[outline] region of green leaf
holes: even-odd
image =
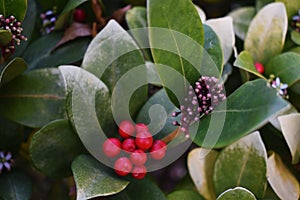
[[[79,38],[73,41],[59,47],[55,49],[55,45],[60,41],[62,37],[62,33],[52,33],[42,37],[32,43],[27,49],[24,54],[24,58],[28,65],[29,70],[40,68],[57,67],[62,64],[71,64],[82,59],[85,52],[90,41],[90,38]]]
[[[223,53],[220,41],[217,34],[214,31],[210,26],[204,24],[203,26],[204,28],[204,35],[205,33],[204,40],[204,48],[207,52],[208,54],[216,65],[219,71],[222,72],[223,70]]]
[[[151,28],[149,28],[149,37],[151,50],[155,63],[166,65],[174,69],[187,79],[190,83],[194,83],[198,79],[201,66],[202,48],[204,41],[204,30],[199,16],[193,4],[190,0],[183,0],[179,1],[175,0],[164,0],[163,2],[159,0],[148,1],[147,9],[148,15],[148,23]],[[161,70],[163,70],[162,65],[158,65],[157,70],[164,85],[168,86],[165,76]]]
[[[251,22],[245,39],[244,48],[251,53],[254,58],[255,62],[260,62],[265,65],[268,61],[268,60],[277,55],[281,52],[283,48],[288,25],[288,21],[286,12],[285,7],[283,3],[271,3],[262,8],[255,16]]]
[[[292,52],[287,52],[282,54],[281,54],[271,59],[265,67],[265,71],[266,75],[270,75],[273,74],[276,76],[280,77],[280,82],[288,84],[289,88],[291,86],[300,80],[300,55],[296,53]]]
[[[218,36],[220,40],[221,45],[223,52],[223,64],[226,64],[230,58],[234,47],[235,45],[235,37],[232,18],[227,16],[227,17],[218,18],[214,19],[207,20],[205,23],[211,27],[215,32]],[[221,72],[223,71],[221,70],[220,70]]]
[[[0,115],[0,139],[1,137],[0,144],[0,149],[4,149],[8,151],[12,151],[13,154],[19,151],[19,148],[21,144],[23,141],[23,127],[13,122],[3,118]]]
[[[257,12],[258,11],[268,4],[271,3],[275,2],[273,1],[275,0],[256,0],[255,3],[255,7]]]
[[[145,57],[149,60],[151,60],[151,53],[149,49],[143,49],[145,48],[149,48],[148,30],[147,17],[147,12],[145,7],[141,7],[137,6],[138,7],[134,7],[126,12],[126,16],[125,14],[127,24],[129,28],[130,33],[134,38],[140,47],[141,47]]]
[[[192,190],[178,190],[176,191],[175,191],[167,195],[167,200],[204,200],[204,198],[199,195],[199,194]]]
[[[95,157],[100,160],[105,157],[103,154],[101,146],[106,137],[103,131],[106,122],[112,121],[110,109],[108,109],[110,104],[110,98],[108,90],[105,84],[92,74],[78,67],[72,66],[60,66],[59,69],[63,75],[68,89],[70,101],[68,107],[68,115],[72,123],[74,128],[83,144],[90,153]],[[96,111],[96,106],[98,104],[98,109],[101,114],[101,118],[98,118]],[[96,105],[96,99],[98,101]]]
[[[41,7],[43,11],[51,10],[55,9],[57,13],[59,13],[63,10],[65,6],[68,2],[70,0],[53,0],[49,1],[41,0],[36,0],[36,1]]]
[[[300,127],[299,123],[300,119],[300,114],[298,113],[294,113],[286,115],[285,115],[278,117],[282,131],[284,137],[290,150],[292,157],[292,163],[295,164],[299,162],[300,158]]]
[[[233,18],[233,25],[235,34],[241,39],[244,40],[246,36],[248,29],[249,26],[252,20],[256,13],[256,11],[254,7],[249,7],[244,7],[238,8],[232,11],[227,15]]]
[[[1,86],[6,83],[12,80],[24,72],[27,68],[27,66],[24,60],[21,58],[16,57],[7,64],[3,69],[0,74],[0,86]]]
[[[24,18],[26,12],[27,6],[27,0],[1,0],[0,7],[0,13],[6,17],[6,18],[10,16],[14,16],[18,21],[22,21]]]
[[[159,200],[166,200],[166,198],[164,194],[160,189],[157,184],[152,181],[146,177],[147,178],[141,179],[143,180],[138,180],[131,178],[130,179],[130,183],[125,190],[120,193],[109,198],[109,200],[117,200],[121,199],[132,200]]]
[[[255,196],[250,191],[245,188],[241,187],[236,187],[232,189],[229,189],[223,192],[217,199],[218,200],[256,200]]]
[[[267,86],[267,82],[262,79],[256,79],[258,80],[251,81],[244,84],[229,96],[223,103],[216,107],[212,114],[202,118],[198,128],[198,133],[194,139],[195,143],[205,148],[212,148],[210,147],[218,148],[226,146],[253,131],[261,127],[268,122],[268,120],[274,116],[287,106],[287,102],[277,95],[276,90]]]
[[[61,11],[61,15],[62,15],[74,9],[85,2],[87,2],[87,0],[69,0],[67,4],[65,6],[62,12]]]
[[[45,69],[41,70],[36,70],[21,76],[3,86],[0,91],[0,98],[1,114],[11,120],[29,127],[41,127],[53,120],[64,118],[65,114],[65,107],[66,95],[65,86],[60,71],[57,69]]]
[[[300,45],[300,33],[294,30],[292,30],[291,33],[291,37],[292,41],[298,45]]]
[[[250,190],[256,197],[261,198],[263,197],[267,186],[267,168],[266,164],[267,160],[267,156],[265,147],[261,138],[259,132],[255,132],[244,137],[238,141],[228,146],[221,151],[215,163],[214,169],[214,173],[213,177],[216,194],[219,195],[225,190],[239,186],[244,187]]]
[[[178,111],[179,111],[169,99],[167,95],[165,90],[161,89],[161,90],[155,93],[145,104],[140,111],[137,117],[136,122],[139,123],[143,123],[147,124],[151,133],[155,135],[155,139],[161,139],[176,130],[178,127],[172,125],[172,122],[181,119],[178,117],[172,117],[172,113]]]
[[[191,151],[188,155],[188,167],[189,173],[199,193],[204,197],[209,200],[215,199],[216,198],[214,190],[213,181],[213,169],[215,161],[218,155],[218,152],[214,150],[207,149],[201,148],[196,148]]]
[[[4,46],[9,43],[12,39],[12,35],[10,31],[4,30],[0,30],[0,46]]]
[[[118,193],[124,189],[130,182],[115,177],[109,174],[108,170],[99,162],[91,157],[87,155],[80,155],[73,161],[72,166],[72,170],[74,177],[77,189],[77,200],[84,199],[90,199],[95,197],[106,196]]]
[[[267,162],[268,171],[267,175],[268,177],[268,181],[274,191],[280,199],[293,200],[299,199],[300,191],[300,186],[297,180],[294,176],[284,164],[280,157],[276,154],[272,153]]]
[[[287,11],[288,18],[290,19],[299,11],[300,7],[300,1],[296,0],[275,0],[275,2],[280,2],[284,3]]]
[[[300,54],[300,46],[293,48],[288,51],[290,52],[294,52]]]
[[[28,7],[27,8],[25,17],[22,23],[23,30],[21,34],[27,37],[27,41],[24,41],[19,44],[21,45],[16,45],[15,47],[16,49],[14,53],[14,56],[18,56],[23,57],[22,55],[24,54],[25,50],[29,44],[31,40],[34,36],[34,34],[38,32],[39,35],[39,30],[35,30],[35,28],[37,17],[37,11],[38,11],[35,0],[27,0]]]
[[[233,65],[237,67],[253,74],[261,78],[266,79],[263,75],[258,72],[255,67],[255,63],[253,58],[251,54],[247,51],[245,50],[240,53],[233,64]]]
[[[36,168],[47,176],[59,178],[63,177],[67,177],[71,175],[70,166],[75,157],[85,151],[79,139],[74,131],[70,125],[68,120],[57,120],[52,122],[51,122],[43,127],[37,132],[33,136],[31,140],[30,147],[30,155],[33,163]]]
[[[32,184],[30,177],[20,172],[11,172],[13,173],[4,174],[0,176],[0,198],[4,200],[29,200],[31,196]]]

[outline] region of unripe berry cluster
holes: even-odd
[[[0,15],[0,28],[7,31],[11,32],[12,36],[12,39],[6,46],[2,47],[2,54],[3,56],[11,54],[15,51],[15,44],[20,45],[20,43],[22,40],[26,42],[27,38],[21,34],[23,30],[23,29],[21,26],[21,22],[17,21],[17,19],[13,16],[6,18],[2,15]]]
[[[103,152],[108,158],[112,158],[117,160],[114,160],[114,167],[115,173],[121,176],[127,176],[130,172],[132,176],[137,179],[141,179],[144,178],[147,172],[145,165],[148,159],[147,152],[149,152],[151,158],[156,160],[160,160],[164,158],[166,153],[167,147],[166,143],[160,140],[154,140],[153,137],[148,128],[145,124],[141,123],[134,125],[129,121],[125,120],[120,123],[118,132],[122,139],[116,138],[109,138],[104,141],[102,148]],[[121,152],[122,149],[125,153],[123,155]]]

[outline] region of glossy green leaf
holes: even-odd
[[[73,161],[72,166],[72,170],[74,177],[77,189],[77,200],[86,199],[90,199],[95,197],[106,196],[118,193],[126,188],[129,182],[122,179],[116,178],[116,176],[112,175],[108,172],[107,168],[103,166],[100,162],[87,155],[80,155]]]
[[[261,78],[266,79],[263,75],[258,72],[255,67],[255,63],[253,58],[251,54],[247,51],[242,51],[238,56],[233,64],[233,65],[237,67],[253,74]]]
[[[239,186],[244,187],[250,190],[256,197],[261,198],[263,197],[267,186],[267,154],[262,140],[260,136],[259,132],[254,132],[246,136],[234,143],[228,146],[221,151],[215,163],[213,177],[216,194],[219,195],[226,190],[232,188]]]
[[[136,121],[137,123],[139,122],[147,124],[149,129],[151,133],[155,134],[154,138],[159,139],[161,139],[174,131],[179,127],[172,125],[172,122],[181,119],[178,117],[172,117],[172,113],[178,111],[179,111],[169,99],[167,95],[165,90],[161,89],[161,90],[154,94],[145,104],[140,111],[137,117]]]
[[[65,107],[66,95],[65,86],[60,71],[57,69],[44,69],[42,70],[36,70],[20,76],[13,81],[4,85],[0,90],[0,104],[1,108],[0,113],[7,118],[24,125],[31,127],[41,127],[53,120],[64,118],[65,114]]]
[[[50,123],[43,127],[37,132],[33,136],[31,140],[30,147],[30,155],[33,163],[36,168],[43,173],[48,176],[53,177],[67,177],[71,175],[71,171],[70,169],[71,163],[80,153],[84,152],[84,148],[75,132],[73,130],[68,120],[57,120]]]
[[[12,151],[13,154],[19,151],[19,148],[21,144],[23,141],[23,127],[9,120],[5,119],[0,116],[0,139],[1,137],[0,144],[0,149],[4,149],[8,151]]]
[[[23,41],[18,45],[14,46],[16,47],[14,54],[14,56],[18,56],[23,57],[23,56],[25,49],[26,49],[35,33],[40,31],[34,29],[36,24],[38,8],[37,10],[36,0],[27,0],[28,7],[27,8],[25,17],[22,23],[23,31],[22,30],[22,35],[26,36],[27,40],[28,41]]]
[[[274,127],[280,131],[282,130],[281,127],[280,123],[278,119],[281,116],[290,114],[294,113],[298,113],[297,109],[290,103],[289,103],[285,109],[282,109],[280,113],[279,113],[268,121],[272,124],[273,128]]]
[[[217,34],[214,31],[210,26],[204,24],[203,26],[204,28],[204,32],[205,36],[204,37],[204,48],[207,52],[211,58],[215,63],[219,71],[222,72],[223,70],[223,53],[220,41]]]
[[[3,46],[7,44],[12,40],[12,36],[11,32],[10,32],[6,30],[0,30],[0,46]]]
[[[216,107],[214,111],[209,115],[203,118],[198,128],[198,133],[194,139],[194,142],[200,146],[208,148],[213,147],[218,148],[226,146],[253,131],[261,127],[268,122],[268,120],[274,116],[287,106],[287,102],[285,100],[278,96],[276,90],[267,86],[267,82],[262,79],[256,79],[258,80],[251,81],[244,84],[230,95],[223,103]]]
[[[298,45],[300,45],[300,33],[294,30],[292,31],[291,32],[291,37],[292,41]]]
[[[74,9],[78,6],[84,3],[85,2],[89,1],[87,0],[69,0],[67,4],[66,4],[64,9],[61,13],[61,15],[66,13]]]
[[[141,7],[137,6],[138,7],[134,7],[128,11],[127,11],[125,16],[127,24],[130,30],[129,31],[130,33],[134,38],[140,47],[141,47],[145,57],[148,59],[146,60],[151,60],[151,53],[149,49],[142,49],[145,48],[149,48],[148,30],[147,17],[147,12],[145,7]]]
[[[227,190],[222,193],[217,199],[218,200],[256,200],[255,196],[250,191],[245,188],[241,187],[235,187],[237,188],[229,189]]]
[[[227,63],[230,58],[232,54],[233,48],[235,45],[235,35],[233,25],[233,20],[231,17],[227,16],[225,17],[207,20],[205,23],[211,27],[215,32],[218,36],[220,40],[221,45],[223,52],[223,64]]]
[[[1,0],[0,7],[0,13],[5,17],[14,16],[18,21],[22,21],[25,15],[27,7],[27,0]]]
[[[167,195],[167,200],[204,200],[204,198],[202,197],[196,192],[192,190],[176,190],[178,191],[171,192],[171,193]]]
[[[267,175],[268,177],[268,181],[274,191],[280,199],[291,200],[298,200],[300,197],[300,187],[299,183],[295,177],[284,164],[280,157],[276,154],[272,153],[267,162],[268,171]]]
[[[109,200],[117,200],[121,199],[136,200],[162,200],[166,200],[166,198],[164,194],[161,190],[156,183],[145,177],[145,178],[141,180],[137,180],[132,178],[128,178],[130,179],[130,183],[125,190],[120,193],[109,198]]]
[[[300,114],[298,113],[291,113],[293,114],[282,115],[284,116],[279,116],[278,118],[282,131],[284,137],[290,150],[292,157],[292,163],[295,164],[299,162],[300,158],[300,123],[299,125],[300,119]]]
[[[32,187],[32,183],[29,177],[26,175],[20,172],[11,172],[13,173],[4,174],[0,176],[0,199],[7,200],[29,200],[31,196]]]
[[[179,1],[175,0],[167,0],[163,1],[157,0],[148,1],[147,9],[148,17],[148,23],[151,28],[149,30],[149,37],[151,50],[155,63],[166,65],[174,69],[184,76],[190,83],[194,83],[199,77],[199,73],[201,66],[202,49],[201,47],[204,43],[204,32],[201,20],[193,4],[190,0],[183,0]],[[158,66],[157,70],[164,85],[167,85],[164,75],[161,71],[162,66]]]
[[[292,52],[287,52],[282,54],[281,54],[271,59],[265,67],[265,71],[266,75],[270,75],[273,74],[276,76],[280,77],[280,82],[288,84],[289,88],[291,86],[300,80],[300,55],[296,53]]]
[[[232,11],[227,15],[233,18],[233,25],[235,34],[241,39],[244,40],[246,36],[248,29],[249,26],[252,20],[256,13],[256,11],[254,7],[249,7],[244,7],[238,8]]]
[[[297,14],[300,8],[300,1],[296,0],[275,0],[275,2],[280,2],[284,3],[287,11],[288,18],[290,19],[296,14]]]
[[[213,169],[218,153],[217,151],[208,149],[200,148],[196,148],[191,151],[188,156],[188,165],[189,173],[199,193],[208,200],[212,200],[216,199],[213,183]]]
[[[79,67],[71,66],[60,66],[59,69],[62,73],[71,96],[70,96],[68,108],[68,115],[75,129],[83,144],[90,153],[96,158],[101,159],[101,155],[104,156],[102,150],[101,146],[106,137],[103,131],[106,122],[112,121],[110,109],[108,109],[110,105],[110,98],[108,90],[105,84],[92,74]],[[96,110],[96,105],[98,106],[98,110],[101,114],[101,118],[98,118]]]
[[[27,68],[27,66],[24,60],[21,58],[15,57],[17,58],[12,59],[2,70],[0,74],[0,86],[1,86],[6,83],[12,80],[24,72]]]
[[[40,68],[57,67],[62,64],[71,64],[82,59],[85,52],[90,41],[90,38],[80,38],[66,44],[55,49],[55,45],[60,41],[63,36],[62,33],[53,33],[42,37],[32,43],[27,49],[24,54],[24,58],[28,65],[29,70]]]
[[[206,20],[206,14],[205,13],[199,6],[195,4],[196,5],[194,5],[197,11],[202,22],[203,24]]]
[[[271,3],[262,8],[255,16],[251,22],[245,39],[244,48],[251,53],[255,61],[262,62],[260,63],[267,64],[268,60],[277,55],[281,52],[283,48],[288,25],[288,21],[286,12],[285,7],[283,3]]]

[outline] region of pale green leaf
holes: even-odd
[[[293,16],[297,14],[300,8],[300,1],[298,0],[275,0],[275,2],[280,2],[284,3],[287,11],[288,18],[291,19],[292,17]]]
[[[177,190],[173,192],[171,192],[171,193],[167,195],[167,200],[203,200],[205,199],[196,192],[192,190]]]

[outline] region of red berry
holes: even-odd
[[[74,21],[78,22],[82,22],[81,23],[85,21],[86,14],[84,10],[80,9],[76,9],[73,14],[73,17]]]
[[[125,176],[129,173],[131,172],[133,166],[132,165],[131,161],[126,157],[121,157],[117,159],[114,165],[114,167],[115,173],[121,176]]]
[[[138,150],[134,150],[131,154],[130,156],[130,160],[131,160],[133,164],[138,165],[142,165],[147,161],[147,157],[146,153],[142,150],[140,149],[136,149]]]
[[[121,149],[121,141],[119,139],[115,138],[108,138],[108,140],[107,138],[103,144],[102,149],[104,153],[107,157],[114,157],[118,155],[120,153]]]
[[[156,140],[150,150],[150,154],[152,158],[156,160],[160,160],[165,157],[167,147],[165,143],[164,142],[160,140]]]
[[[129,138],[125,139],[122,143],[122,149],[129,152],[133,152],[136,148],[135,141],[133,138]]]
[[[256,62],[255,65],[256,70],[261,74],[265,73],[264,72],[264,68],[263,64],[262,64],[258,62]]]
[[[145,132],[149,132],[148,126],[142,123],[138,123],[138,125],[137,123],[135,127],[136,129],[137,134],[138,133]]]
[[[141,165],[137,166],[133,166],[135,167],[132,169],[132,176],[136,179],[140,179],[144,178],[147,172],[147,170],[145,166]]]
[[[129,137],[134,135],[135,131],[135,126],[129,121],[125,120],[121,122],[119,126],[119,133],[121,137],[125,138],[129,138]]]
[[[147,150],[148,149],[152,146],[153,142],[153,138],[151,134],[148,132],[138,132],[136,136],[135,142],[138,147],[143,150]]]

